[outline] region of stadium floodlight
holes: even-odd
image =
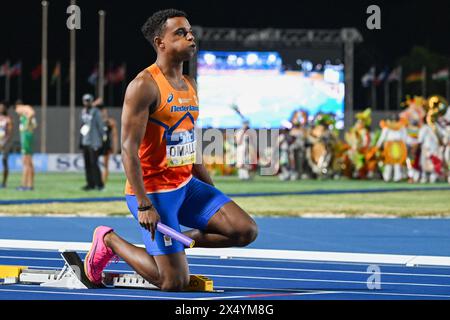
[[[288,46],[298,46],[306,43],[327,44],[342,44],[346,42],[362,42],[363,39],[359,31],[353,28],[335,29],[331,30],[327,29],[284,29],[268,28],[264,29],[244,28],[206,28],[199,26],[193,26],[197,39],[201,41],[239,42],[246,43],[262,42],[267,44],[275,42]]]
[[[273,54],[270,54],[268,57],[268,63],[275,63],[277,59],[277,56]]]
[[[247,55],[246,61],[248,65],[252,65],[256,63],[258,60],[258,56],[256,54],[252,53],[251,53]]]
[[[313,65],[311,61],[306,60],[304,61],[303,61],[302,65],[302,69],[307,72],[308,72],[312,71],[313,67]]]
[[[206,53],[204,57],[207,64],[210,65],[214,64],[216,58],[215,55],[211,54],[208,53],[207,55]]]

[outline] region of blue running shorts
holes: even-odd
[[[212,186],[203,182],[193,176],[190,181],[184,186],[173,191],[147,194],[160,216],[162,223],[180,232],[180,224],[193,229],[205,230],[209,221],[216,212],[225,204],[232,200],[219,190]],[[176,240],[167,238],[165,239],[163,234],[157,231],[155,233],[155,240],[151,241],[151,232],[140,226],[144,243],[147,251],[152,256],[176,253],[184,250],[184,245]],[[135,195],[126,195],[127,206],[137,221],[138,219],[138,213],[137,209],[138,205]]]

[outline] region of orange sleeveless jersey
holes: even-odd
[[[159,88],[161,103],[155,112],[150,115],[147,125],[145,135],[141,143],[138,155],[141,163],[145,188],[147,193],[170,191],[183,186],[189,181],[192,175],[192,166],[195,161],[195,134],[194,127],[199,111],[198,100],[195,90],[187,78],[183,78],[188,87],[188,91],[178,91],[171,86],[157,65],[153,64],[148,69]],[[134,194],[132,187],[127,180],[125,188],[125,194]]]

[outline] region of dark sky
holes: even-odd
[[[97,62],[98,52],[98,10],[102,9],[107,11],[106,61],[112,61],[116,64],[127,62],[129,81],[139,71],[152,63],[155,57],[152,49],[140,33],[140,27],[153,12],[160,9],[172,7],[187,11],[191,25],[199,25],[207,27],[298,28],[332,29],[346,27],[353,27],[358,29],[364,37],[364,43],[357,46],[355,54],[356,103],[361,103],[364,96],[358,80],[374,63],[379,68],[395,66],[395,61],[401,56],[408,53],[414,45],[420,45],[440,54],[450,56],[450,1],[420,1],[416,0],[392,1],[337,1],[325,0],[303,1],[257,1],[211,0],[207,1],[191,0],[178,1],[140,0],[80,0],[76,2],[82,9],[82,29],[77,32],[77,90],[79,97],[84,92],[93,89],[86,80]],[[30,71],[41,62],[41,0],[17,0],[7,2],[3,0],[0,15],[0,64],[9,59],[14,62],[22,59],[24,71],[24,101],[32,103],[39,103],[40,81],[31,81]],[[66,8],[70,4],[70,0],[50,0],[49,15],[49,74],[59,58],[63,64],[63,79],[67,78],[69,55],[69,33],[66,27]],[[381,6],[382,22],[382,29],[374,31],[366,29],[367,8],[371,3]],[[55,104],[54,87],[49,90],[49,104]],[[118,105],[122,89],[119,85],[114,91]],[[12,84],[12,99],[16,97],[15,80]],[[3,97],[3,80],[0,80],[0,97]],[[66,93],[63,97],[63,104],[69,103]],[[63,89],[67,93],[67,84],[63,80]]]

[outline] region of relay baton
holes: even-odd
[[[157,230],[165,235],[166,235],[182,243],[187,247],[191,248],[195,246],[195,242],[194,240],[179,232],[167,226],[160,222],[158,222],[157,225]]]

